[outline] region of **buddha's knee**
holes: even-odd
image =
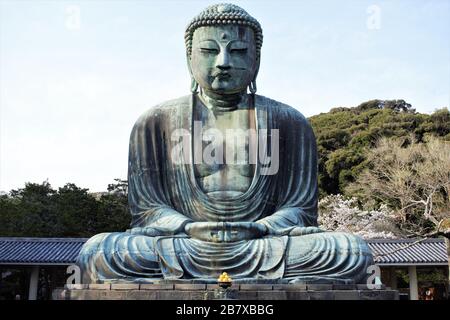
[[[90,238],[88,240],[83,246],[80,251],[79,256],[86,256],[96,252],[99,251],[103,243],[105,238],[109,236],[112,233],[99,233],[101,234],[97,234]]]
[[[87,242],[83,245],[80,251],[76,262],[82,272],[84,278],[86,274],[91,273],[96,265],[98,265],[97,260],[101,257],[101,253],[104,252],[105,240],[107,237],[113,233],[102,233],[92,236],[94,237],[89,238]]]
[[[287,253],[289,262],[294,262],[299,259],[305,259],[306,256],[318,254],[330,254],[344,256],[358,256],[358,264],[365,264],[369,265],[372,261],[372,255],[370,249],[362,238],[356,235],[340,232],[325,232],[300,236],[291,236]]]
[[[350,234],[338,232],[324,232],[308,235],[291,237],[287,253],[285,277],[301,279],[311,281],[343,281],[346,283],[364,283],[367,276],[367,267],[373,263],[371,252],[364,240],[357,236]]]
[[[88,260],[89,259],[100,258],[104,259],[108,257],[112,257],[116,258],[121,257],[126,259],[130,256],[144,255],[151,260],[156,255],[153,242],[154,238],[142,235],[134,235],[127,233],[122,233],[116,232],[114,233],[104,233],[98,234],[92,237],[85,243],[80,251],[78,261]]]
[[[83,282],[90,283],[113,279],[143,276],[160,272],[159,261],[153,243],[154,238],[141,235],[134,235],[127,233],[102,233],[94,236],[87,241],[81,250],[77,260],[77,263],[82,273]]]
[[[353,234],[341,232],[326,232],[325,234],[332,238],[332,240],[338,245],[341,250],[347,250],[351,253],[359,254],[360,253],[365,254],[371,257],[371,251],[366,242],[359,236]]]

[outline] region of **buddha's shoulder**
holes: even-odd
[[[188,95],[174,99],[168,100],[153,106],[148,109],[137,119],[136,124],[143,124],[154,120],[166,118],[174,115],[174,112],[178,111],[181,108],[185,108],[189,106],[191,102],[191,95]]]
[[[256,101],[257,105],[263,106],[279,119],[281,121],[287,121],[292,122],[292,121],[304,124],[309,126],[309,122],[301,112],[295,108],[286,104],[264,96],[256,95]]]

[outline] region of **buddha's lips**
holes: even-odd
[[[228,79],[232,76],[228,73],[220,72],[222,73],[217,73],[217,74],[213,76],[220,79]]]
[[[216,78],[220,80],[227,80],[231,78],[232,77],[228,74],[221,74],[216,77]]]

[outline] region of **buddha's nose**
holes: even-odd
[[[229,53],[225,51],[227,50],[222,50],[218,56],[217,57],[216,63],[216,67],[222,70],[226,70],[230,68],[231,66],[230,64]]]

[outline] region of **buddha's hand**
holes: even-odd
[[[172,235],[175,233],[171,230],[165,229],[165,228],[145,227],[135,227],[131,229],[129,229],[125,232],[131,233],[133,235],[141,235],[154,237],[155,236],[165,236]]]
[[[267,227],[262,224],[254,222],[194,222],[192,223],[188,223],[185,227],[185,231],[190,237],[209,242],[236,242],[238,241],[259,238],[267,234]]]
[[[326,231],[319,228],[310,226],[311,227],[296,227],[292,229],[289,233],[290,236],[298,236],[311,234],[318,233],[326,232]]]

